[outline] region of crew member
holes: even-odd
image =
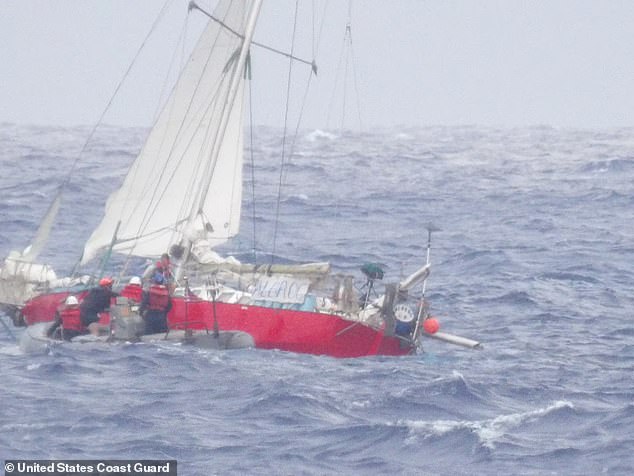
[[[75,336],[83,334],[87,332],[86,328],[81,324],[79,303],[77,297],[73,295],[69,295],[61,306],[57,310],[55,316],[55,320],[53,324],[47,331],[47,336],[58,339],[62,338],[66,340],[71,340]]]
[[[99,318],[98,314],[110,308],[110,303],[112,298],[119,295],[112,291],[113,280],[109,277],[104,277],[99,282],[99,286],[90,290],[81,302],[80,307],[81,324],[86,327],[91,334],[98,336],[103,327],[98,324]]]
[[[152,279],[152,283],[148,291],[144,291],[142,300],[139,312],[145,322],[145,334],[151,334],[164,333],[168,331],[167,320],[167,315],[172,306],[172,302],[164,276],[158,271]]]
[[[87,329],[81,324],[80,308],[78,300],[76,297],[71,295],[65,300],[65,304],[59,312],[62,326],[62,335],[65,340],[70,340],[74,337],[86,333]]]
[[[142,299],[142,290],[141,279],[137,276],[133,276],[130,280],[128,284],[122,289],[120,295],[138,303],[140,303]]]
[[[169,254],[164,253],[161,257],[159,261],[147,267],[143,275],[143,287],[146,292],[152,284],[153,277],[158,273],[162,275],[164,279],[164,285],[171,287],[174,281]]]

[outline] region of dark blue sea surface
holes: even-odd
[[[634,469],[634,129],[563,130],[546,127],[500,129],[477,127],[392,128],[365,133],[301,132],[284,170],[277,241],[273,242],[279,175],[281,131],[259,127],[254,138],[256,259],[273,254],[289,261],[331,261],[335,269],[355,272],[365,262],[384,263],[388,283],[417,269],[425,260],[428,222],[442,229],[432,234],[432,270],[427,294],[444,331],[483,341],[484,349],[475,351],[424,339],[424,352],[408,357],[375,357],[345,360],[264,350],[204,351],[185,346],[140,344],[57,346],[35,354],[24,354],[9,334],[0,328],[0,458],[177,458],[180,475],[268,474],[629,475]],[[0,256],[26,246],[89,133],[88,128],[45,128],[0,124]],[[73,268],[89,235],[100,219],[106,197],[119,185],[143,142],[144,129],[104,128],[98,133],[73,173],[50,243],[41,258],[63,275]],[[253,210],[250,156],[246,155],[242,233],[222,250],[248,259],[253,247]]]

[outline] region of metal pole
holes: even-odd
[[[212,298],[213,320],[213,324],[214,338],[218,339],[219,337],[219,327],[217,318],[216,305],[216,293],[218,284],[216,279],[214,277],[214,287],[212,293]]]
[[[222,108],[220,122],[213,141],[211,153],[203,172],[201,181],[197,191],[184,229],[191,226],[202,210],[207,196],[226,130],[244,70],[249,49],[254,32],[262,0],[256,0],[252,6],[248,16],[246,28],[235,69],[231,78],[228,93]],[[190,255],[192,242],[185,232],[183,242],[184,254],[175,272],[175,279],[179,281],[184,271],[184,267]]]
[[[112,252],[117,240],[117,235],[121,224],[121,220],[119,220],[116,227],[109,247],[102,261],[99,272],[98,279],[102,277],[108,262],[111,256]]]
[[[418,342],[418,334],[421,320],[425,303],[425,294],[426,290],[427,276],[423,281],[422,288],[422,292],[421,303],[417,317],[416,323],[414,331],[413,338],[414,342]],[[433,225],[429,224],[427,228],[428,234],[428,239],[426,257],[426,266],[430,266],[431,237],[432,231],[435,231],[436,229]]]

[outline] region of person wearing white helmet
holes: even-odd
[[[130,279],[128,283],[121,291],[120,295],[127,298],[133,302],[140,303],[142,299],[142,282],[140,277],[135,276]]]
[[[57,310],[55,316],[55,321],[47,331],[47,337],[62,338],[68,340],[85,332],[85,331],[81,325],[80,319],[79,302],[76,296],[70,295],[66,297],[64,302]]]

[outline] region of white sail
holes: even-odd
[[[21,252],[11,251],[0,268],[0,303],[19,305],[36,295],[36,287],[43,285],[50,285],[57,281],[57,276],[51,267],[33,262],[44,247],[48,239],[53,224],[61,205],[61,192],[58,192],[41,223],[31,244]]]
[[[253,2],[222,0],[216,8],[212,16],[219,21],[210,21],[194,49],[188,62],[148,137],[144,147],[127,175],[121,188],[109,197],[104,218],[85,245],[82,262],[86,262],[95,257],[99,251],[110,246],[116,229],[115,252],[151,257],[165,253],[171,244],[180,242],[186,233],[189,243],[203,238],[215,246],[238,234],[242,193],[244,72],[245,64],[237,64]],[[204,195],[204,202],[193,221],[187,224],[192,209],[199,206],[201,183],[210,185]],[[236,94],[231,94],[230,86],[234,77],[240,79]],[[221,140],[217,159],[211,157],[214,144]],[[223,115],[229,114],[225,127],[221,127]]]
[[[48,239],[52,226],[59,211],[61,203],[61,197],[62,193],[59,191],[55,198],[51,204],[45,216],[40,225],[32,242],[22,253],[22,257],[21,259],[27,262],[32,262],[39,254],[44,247]]]

